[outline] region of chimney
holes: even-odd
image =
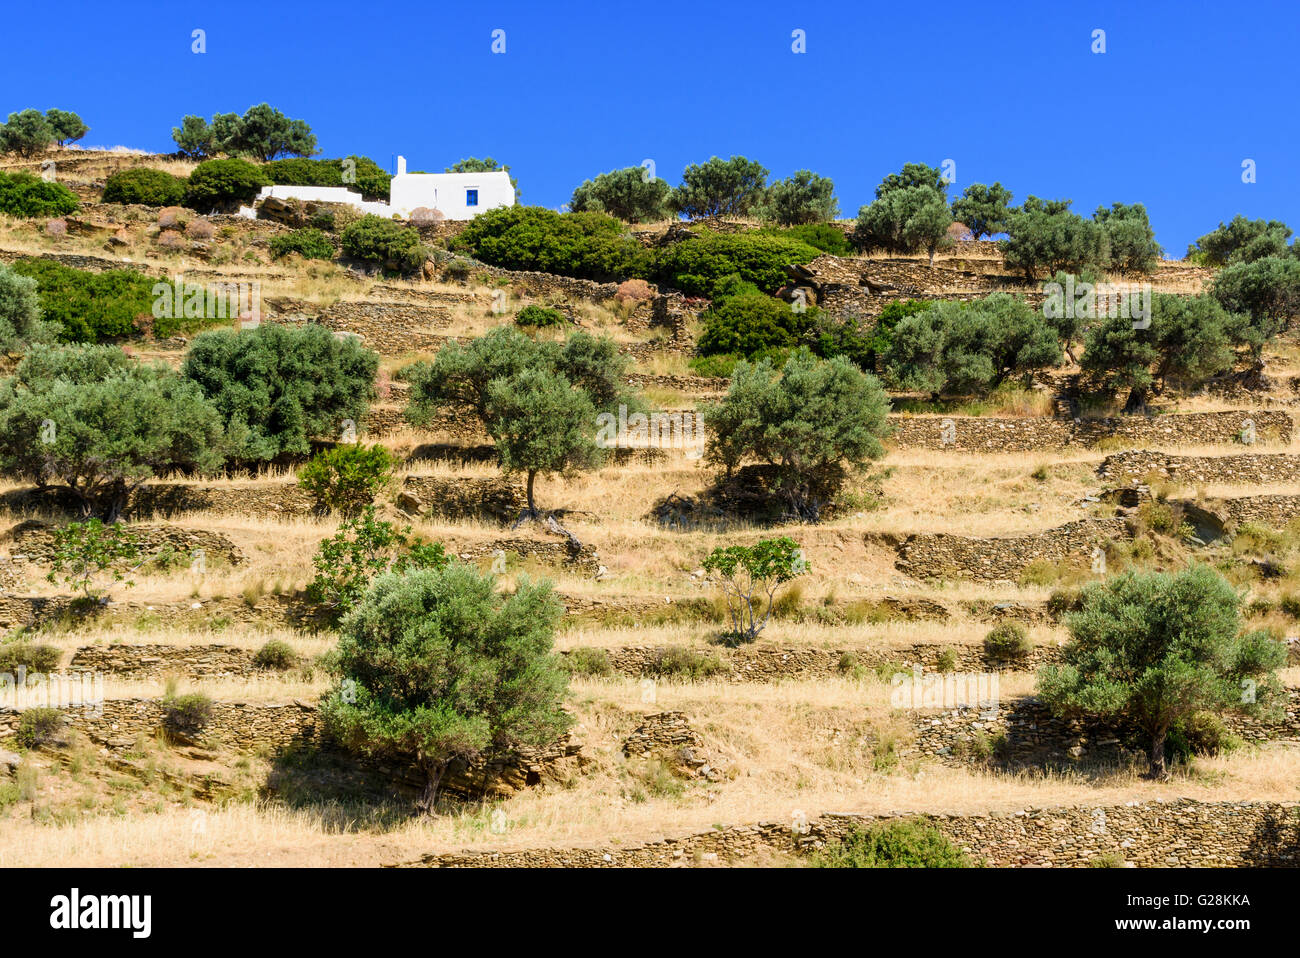
[[[404,175],[406,172],[406,160],[404,156],[398,155],[397,160],[396,175]]]

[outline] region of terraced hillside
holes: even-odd
[[[885,458],[852,477],[839,503],[819,523],[758,519],[716,497],[717,468],[685,448],[627,447],[596,472],[538,480],[538,496],[559,522],[521,522],[523,480],[503,473],[478,422],[447,415],[417,429],[402,418],[410,391],[397,372],[453,341],[468,342],[533,304],[559,309],[568,327],[611,337],[632,362],[627,378],[651,410],[686,411],[726,393],[728,381],[691,368],[702,305],[666,289],[628,300],[616,286],[430,258],[423,274],[402,280],[367,274],[344,262],[271,257],[268,241],[293,227],[270,221],[211,215],[212,234],[168,251],[159,245],[159,209],[98,204],[103,177],[129,164],[164,165],[162,157],[90,154],[60,163],[60,176],[85,202],[60,230],[34,220],[0,219],[0,262],[36,257],[91,271],[131,269],[159,278],[260,283],[261,323],[320,324],[380,353],[379,399],[357,431],[401,460],[377,513],[515,587],[523,577],[552,579],[566,610],[555,644],[573,672],[565,703],[574,728],[548,746],[505,751],[451,772],[437,817],[412,814],[421,781],[403,763],[359,758],[330,740],[317,713],[337,637],[306,593],[319,543],[339,527],[299,486],[294,462],[218,479],[174,475],[135,490],[124,516],[155,560],[112,587],[111,602],[89,608],[50,574],[58,528],[79,513],[60,491],[11,481],[0,487],[0,624],[10,639],[53,646],[61,671],[102,675],[102,712],[74,709],[41,746],[18,748],[19,711],[0,712],[0,865],[349,864],[456,867],[517,864],[699,866],[794,864],[857,821],[925,817],[975,859],[1001,865],[1295,865],[1300,742],[1300,347],[1282,338],[1265,351],[1266,386],[1166,396],[1144,416],[1069,408],[1072,365],[1049,371],[1012,399],[939,408],[917,395],[896,394]],[[1250,623],[1290,643],[1283,714],[1268,720],[1225,716],[1225,741],[1177,763],[1166,781],[1144,779],[1143,743],[1133,730],[1054,715],[1036,698],[1035,668],[1058,660],[1082,586],[1131,569],[1177,569],[1196,559],[1211,564],[1245,595]],[[988,243],[965,243],[935,258],[823,257],[790,271],[823,305],[870,317],[895,300],[1034,294]],[[730,642],[716,576],[702,566],[714,547],[792,537],[811,569],[780,592],[770,624],[753,643]],[[193,334],[239,317],[127,344],[135,355],[180,365]],[[1157,291],[1198,292],[1211,271],[1164,261],[1151,281]],[[991,657],[984,639],[1008,621],[1022,625],[1029,645],[1010,658]],[[169,704],[192,692],[212,699],[211,715],[188,726]],[[947,676],[925,700],[899,701],[901,677]],[[996,700],[957,707],[969,676]],[[450,229],[424,229],[435,247]]]

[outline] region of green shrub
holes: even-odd
[[[21,666],[31,673],[47,674],[57,670],[62,658],[62,652],[57,648],[49,645],[20,642],[0,646],[0,673],[15,673]]]
[[[354,155],[344,159],[325,159],[293,158],[270,161],[261,168],[272,184],[292,185],[341,186],[361,193],[363,199],[388,201],[392,177],[370,158]],[[351,161],[347,171],[344,164],[347,160]],[[351,181],[343,180],[346,172]]]
[[[825,253],[837,256],[849,256],[853,254],[854,248],[844,231],[832,223],[812,223],[788,227],[774,232],[781,237],[813,247]]]
[[[170,729],[189,731],[200,729],[211,720],[214,703],[210,697],[202,693],[196,692],[188,694],[164,698],[164,725]]]
[[[715,676],[724,675],[730,673],[730,667],[714,655],[702,652],[683,646],[670,646],[658,650],[654,656],[644,667],[645,674],[660,678],[677,679],[685,681],[699,681]]]
[[[335,245],[321,230],[314,228],[306,228],[273,237],[269,245],[273,257],[280,258],[290,253],[296,253],[307,259],[331,260],[335,253]]]
[[[1186,762],[1196,755],[1214,756],[1235,749],[1240,741],[1230,733],[1226,725],[1218,715],[1207,711],[1199,711],[1178,720],[1170,727],[1166,741],[1166,752],[1173,761]]]
[[[77,210],[79,205],[76,195],[63,184],[46,181],[29,173],[0,173],[0,214],[24,218],[64,216]]]
[[[450,244],[454,250],[466,252],[482,262],[510,269],[540,271],[606,282],[636,277],[644,279],[650,257],[619,220],[601,213],[587,212],[563,214],[537,207],[513,206],[490,210],[477,216]]]
[[[788,282],[787,267],[793,264],[805,264],[820,255],[821,250],[800,241],[769,233],[721,234],[706,232],[698,237],[684,240],[662,248],[654,254],[653,278],[686,294],[715,298],[725,294],[724,284],[733,276],[753,284],[762,292],[773,293]]]
[[[190,175],[187,186],[184,205],[201,212],[233,212],[239,205],[251,203],[263,186],[272,185],[259,167],[240,159],[207,160],[198,165]]]
[[[126,270],[113,270],[97,273],[75,269],[45,259],[23,259],[12,264],[14,271],[35,280],[43,318],[47,322],[58,324],[60,341],[96,344],[106,339],[130,336],[137,332],[136,318],[145,317],[152,321],[155,335],[172,336],[183,323],[183,319],[152,319],[154,279],[137,272]]]
[[[1016,621],[1007,621],[998,624],[985,636],[984,649],[987,656],[994,660],[1003,662],[1023,659],[1032,651],[1033,645],[1024,626]]]
[[[789,349],[798,345],[812,326],[817,312],[815,306],[798,313],[786,302],[758,293],[748,293],[717,301],[703,316],[704,327],[696,345],[701,355],[737,355],[748,359],[772,349]]]
[[[422,267],[427,257],[427,251],[421,242],[418,231],[402,224],[373,215],[367,215],[346,227],[341,234],[342,249],[346,255],[389,271],[404,273],[414,272]]]
[[[608,651],[604,649],[587,647],[579,647],[572,650],[560,660],[562,665],[573,674],[583,675],[593,677],[606,677],[612,675],[614,670]]]
[[[568,325],[568,318],[557,309],[533,305],[529,305],[521,309],[515,316],[515,324],[523,326],[539,327],[562,326]]]
[[[138,167],[116,172],[108,176],[102,198],[103,203],[138,204],[161,207],[181,205],[186,197],[187,181],[162,170],[143,167]]]
[[[743,358],[733,354],[720,354],[707,356],[697,356],[692,358],[689,363],[691,370],[697,375],[702,377],[725,378],[729,379],[732,375],[736,365]]]
[[[391,482],[396,461],[381,444],[366,446],[358,443],[340,445],[316,454],[299,474],[299,485],[314,498],[318,510],[328,512],[336,511],[346,516],[354,516],[373,503],[379,492]]]
[[[290,645],[282,640],[272,639],[267,642],[258,650],[253,659],[253,663],[256,668],[269,670],[286,671],[298,663],[298,657]]]
[[[20,274],[9,266],[0,263],[0,352],[26,352],[32,345],[48,343],[55,339],[61,327],[43,319],[37,283],[34,279]]]
[[[22,748],[33,748],[55,741],[63,725],[64,717],[57,708],[30,708],[22,711],[16,732],[16,740]]]
[[[1088,868],[1120,868],[1125,867],[1125,861],[1119,853],[1115,852],[1106,852],[1099,856],[1090,860],[1088,864]]]
[[[954,672],[958,663],[958,657],[956,652],[951,648],[944,648],[937,658],[935,667],[938,672],[945,673]]]
[[[973,865],[968,856],[937,829],[920,821],[901,821],[855,828],[841,838],[829,842],[811,857],[810,866],[820,868],[967,868]]]

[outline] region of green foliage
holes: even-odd
[[[1062,351],[1055,330],[1041,314],[1010,294],[996,293],[973,303],[935,302],[927,310],[902,317],[891,330],[889,349],[883,359],[887,379],[901,388],[927,390],[936,395],[945,393],[962,395],[983,394],[1011,376],[1059,364]]]
[[[75,194],[61,183],[49,182],[27,173],[0,173],[0,214],[23,218],[50,217],[64,216],[77,210],[79,204]]]
[[[715,676],[720,676],[729,672],[729,666],[715,655],[685,646],[669,646],[656,651],[655,655],[644,666],[645,674],[659,678],[671,679],[683,681],[702,681]]]
[[[43,321],[37,284],[35,280],[23,275],[6,265],[0,264],[0,352],[11,353],[24,351],[34,344],[51,342],[55,337],[59,328],[56,324]]]
[[[607,677],[613,674],[614,670],[608,651],[600,648],[584,647],[576,647],[560,660],[563,667],[571,673],[590,677]]]
[[[946,197],[947,182],[940,169],[921,163],[905,163],[900,173],[889,174],[878,186],[875,193],[876,199],[881,199],[892,192],[919,187],[935,190]]]
[[[391,176],[369,157],[353,155],[345,158],[328,159],[291,158],[271,161],[261,168],[272,184],[334,187],[343,186],[362,194],[362,199],[387,201],[390,192]]]
[[[839,207],[834,195],[834,185],[832,180],[807,170],[800,170],[788,178],[772,183],[756,211],[761,218],[784,226],[823,223],[839,216]]]
[[[335,247],[333,241],[320,230],[315,228],[304,228],[273,237],[270,241],[270,249],[273,257],[280,258],[291,253],[296,253],[307,259],[331,260],[335,255]]]
[[[169,695],[163,699],[164,711],[163,723],[169,730],[180,732],[195,732],[211,722],[214,706],[213,699],[199,691],[181,695]]]
[[[56,142],[57,133],[46,116],[34,109],[28,109],[20,112],[9,114],[7,122],[0,126],[0,153],[15,153],[24,157],[36,156],[45,151]]]
[[[1212,281],[1211,293],[1227,312],[1246,315],[1250,321],[1245,336],[1253,357],[1258,361],[1266,344],[1289,328],[1300,311],[1300,260],[1290,257],[1269,256],[1246,261],[1236,262],[1221,270]]]
[[[528,473],[529,512],[536,512],[532,491],[536,475],[592,468],[604,459],[605,450],[596,444],[597,413],[614,411],[622,404],[635,411],[640,405],[624,385],[628,359],[620,354],[612,341],[577,333],[562,344],[535,341],[510,327],[499,327],[463,346],[453,343],[443,348],[432,364],[420,363],[402,372],[411,384],[412,402],[407,415],[417,425],[427,421],[439,409],[467,411],[478,417],[494,440],[504,469]]]
[[[1151,774],[1157,777],[1165,775],[1164,745],[1166,736],[1175,723],[1201,711],[1266,712],[1281,688],[1274,671],[1286,662],[1286,648],[1262,630],[1243,634],[1240,610],[1241,598],[1223,578],[1206,566],[1196,565],[1178,573],[1125,574],[1087,587],[1080,611],[1065,617],[1071,639],[1064,648],[1062,664],[1041,668],[1038,681],[1039,696],[1056,711],[1128,721],[1149,736]]]
[[[132,490],[151,477],[181,469],[212,473],[221,463],[224,446],[220,421],[197,387],[163,363],[140,364],[113,347],[57,347],[34,347],[19,364],[13,376],[0,384],[0,468],[9,474],[43,484],[64,482],[81,502],[86,514],[99,509],[113,520],[124,507]]]
[[[1009,204],[1013,195],[997,181],[991,186],[978,183],[969,185],[961,196],[952,202],[952,214],[955,220],[966,225],[975,240],[1006,231],[1009,217]]]
[[[60,581],[75,591],[80,591],[85,599],[96,599],[107,593],[110,583],[123,582],[128,572],[128,563],[138,558],[140,550],[138,537],[130,533],[119,521],[107,526],[95,517],[81,523],[72,523],[55,531],[50,563],[51,569],[46,578],[52,583]],[[134,583],[127,581],[126,586],[131,587]]]
[[[672,193],[671,200],[673,207],[680,213],[691,219],[706,217],[743,216],[748,214],[763,202],[766,195],[766,180],[768,172],[763,166],[742,156],[733,156],[726,161],[714,156],[707,163],[690,165],[683,171],[682,182]]]
[[[810,866],[818,868],[970,868],[972,864],[968,857],[939,830],[919,820],[875,824],[868,827],[856,827],[841,838],[830,841],[810,858]]]
[[[160,207],[174,206],[182,204],[186,196],[187,180],[161,170],[144,167],[137,167],[115,172],[107,177],[101,201],[107,203],[138,204]]]
[[[257,669],[284,671],[294,667],[298,661],[298,656],[287,642],[277,639],[271,639],[264,644],[253,657],[253,664]]]
[[[1070,211],[1070,200],[1046,201],[1031,195],[1022,206],[1009,211],[1006,231],[1009,238],[1000,242],[1007,268],[1021,270],[1030,282],[1041,269],[1053,273],[1064,270],[1077,273],[1086,268],[1104,270],[1110,263],[1109,233],[1101,223],[1088,220]]]
[[[247,331],[217,330],[201,334],[193,340],[182,367],[182,374],[197,384],[219,413],[236,457],[245,461],[270,460],[282,455],[309,455],[312,437],[338,437],[345,423],[360,424],[376,395],[375,382],[379,356],[350,337],[340,339],[319,325],[309,324],[299,328],[266,323]]]
[[[1103,229],[1109,249],[1109,265],[1112,270],[1128,273],[1150,273],[1154,271],[1162,251],[1155,240],[1146,209],[1142,204],[1129,205],[1114,203],[1110,209],[1099,207],[1094,214],[1094,219]]]
[[[55,142],[61,146],[66,146],[82,138],[89,132],[89,128],[76,113],[57,109],[50,109],[46,111],[45,118],[54,133]]]
[[[516,315],[514,320],[517,325],[531,327],[539,327],[566,326],[570,323],[565,315],[557,309],[533,305],[529,305],[521,309]]]
[[[63,654],[61,650],[53,646],[22,641],[0,645],[0,673],[15,673],[21,668],[26,669],[28,673],[36,673],[47,674],[55,671],[59,667]]]
[[[359,443],[345,443],[316,454],[299,473],[299,485],[315,500],[318,511],[338,512],[345,516],[354,516],[373,503],[380,491],[390,484],[397,461],[382,445],[365,446]]]
[[[15,738],[20,747],[30,749],[56,741],[64,723],[64,716],[58,708],[38,707],[23,710],[19,720]]]
[[[1168,384],[1189,389],[1233,368],[1235,360],[1234,345],[1248,341],[1251,335],[1248,318],[1227,312],[1212,296],[1183,297],[1170,294],[1152,295],[1149,329],[1135,329],[1133,320],[1122,314],[1101,320],[1087,335],[1081,366],[1096,389],[1110,393],[1120,389],[1129,389],[1128,410],[1142,409],[1151,390],[1162,391]]]
[[[792,226],[781,229],[777,235],[812,247],[825,253],[837,256],[848,256],[853,254],[854,250],[852,243],[840,227],[832,223],[820,222]]]
[[[425,774],[427,783],[420,807],[432,814],[444,774],[453,760],[472,761],[491,749],[548,743],[571,724],[561,705],[568,678],[552,649],[554,632],[564,609],[547,584],[535,585],[523,578],[511,594],[497,591],[495,578],[455,561],[440,569],[414,569],[379,577],[357,607],[343,622],[334,665],[343,682],[321,705],[327,728],[343,745],[368,753],[394,756],[413,761]]]
[[[64,342],[98,343],[106,339],[128,337],[137,331],[136,319],[151,315],[155,280],[143,274],[129,270],[112,270],[98,273],[74,269],[47,259],[24,259],[13,263],[13,271],[35,281],[43,319],[58,329],[58,338]],[[176,333],[181,321],[164,318],[153,321],[155,335],[166,336]]]
[[[1008,662],[1020,660],[1032,653],[1033,645],[1023,625],[1014,621],[1005,621],[997,625],[986,635],[983,645],[985,653],[990,659],[1001,662]]]
[[[1237,214],[1226,227],[1221,221],[1215,230],[1201,237],[1188,247],[1187,258],[1208,266],[1223,266],[1231,264],[1251,262],[1268,257],[1286,256],[1290,250],[1286,241],[1292,236],[1292,230],[1280,221],[1252,220]]]
[[[654,222],[668,218],[671,214],[669,200],[671,188],[664,179],[648,177],[648,171],[640,167],[631,167],[598,175],[594,180],[587,180],[574,190],[569,206],[571,211],[604,213],[630,223]]]
[[[654,278],[687,294],[717,298],[728,293],[727,285],[738,280],[753,284],[762,292],[773,293],[788,281],[787,265],[807,263],[821,254],[819,250],[797,240],[763,232],[728,234],[706,232],[699,236],[671,244],[656,252],[653,265]]]
[[[292,120],[279,111],[264,103],[248,109],[242,117],[231,114],[215,114],[210,125],[198,116],[184,116],[181,128],[173,128],[172,135],[180,151],[193,158],[210,158],[222,153],[231,156],[247,155],[263,161],[271,160],[278,156],[309,156],[317,152],[317,142],[308,125],[302,120]]]
[[[702,355],[733,355],[750,358],[774,349],[791,348],[800,344],[813,325],[817,314],[815,306],[797,312],[786,302],[756,292],[734,296],[715,302],[703,317],[703,328],[696,347]]]
[[[372,215],[366,215],[347,226],[341,234],[342,249],[346,255],[389,271],[400,273],[414,273],[423,266],[428,254],[420,239],[418,231],[395,221]]]
[[[930,185],[914,185],[888,189],[871,204],[860,209],[853,237],[854,244],[863,250],[882,250],[898,253],[926,252],[932,264],[934,253],[951,245],[947,231],[953,220],[942,190]]]
[[[387,571],[400,572],[408,568],[435,569],[443,567],[449,560],[440,544],[412,538],[410,526],[402,527],[376,517],[375,508],[368,504],[358,515],[345,518],[333,536],[322,541],[313,561],[316,574],[307,589],[308,598],[337,618],[353,610],[375,577]]]
[[[201,212],[233,212],[239,205],[251,203],[263,187],[271,184],[258,166],[240,159],[206,160],[195,167],[187,182],[184,205]]]
[[[778,376],[771,362],[737,363],[727,396],[720,402],[702,408],[709,435],[707,461],[724,466],[729,474],[747,459],[755,459],[772,467],[776,493],[785,498],[794,514],[816,521],[823,507],[837,496],[846,476],[845,466],[854,468],[885,454],[879,438],[885,434],[889,401],[878,381],[842,357],[820,361],[805,349],[797,350],[786,363]]]
[[[763,539],[751,546],[718,547],[701,563],[704,570],[717,576],[727,606],[733,638],[752,642],[767,624],[773,611],[776,591],[784,584],[808,571],[809,566],[798,544],[787,536],[774,539]]]
[[[489,210],[477,216],[451,243],[452,249],[466,252],[483,262],[510,269],[540,271],[601,281],[614,281],[645,275],[649,256],[618,219],[596,212],[558,213],[538,207],[516,206]]]

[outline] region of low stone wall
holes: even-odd
[[[406,476],[397,500],[399,507],[412,514],[437,516],[456,519],[468,518],[501,522],[514,522],[528,503],[523,490],[516,482],[501,478]]]
[[[1017,581],[1029,564],[1037,560],[1058,561],[1068,559],[1088,560],[1093,550],[1111,540],[1132,538],[1126,522],[1121,517],[1082,519],[1036,533],[1011,537],[970,538],[944,533],[926,533],[907,536],[898,547],[897,569],[916,579],[972,578],[995,581]]]
[[[1185,484],[1265,484],[1300,481],[1300,455],[1285,453],[1233,455],[1199,457],[1175,455],[1153,450],[1131,450],[1105,457],[1097,470],[1098,477],[1110,483],[1130,484],[1158,477]]]
[[[253,664],[255,650],[223,645],[174,646],[170,645],[116,645],[88,646],[75,650],[68,665],[69,670],[121,675],[129,674],[135,678],[149,678],[172,674],[181,674],[191,678],[246,675],[257,670]]]
[[[716,827],[696,833],[639,844],[572,848],[549,848],[503,852],[487,850],[427,855],[408,865],[428,867],[676,867],[714,864],[740,864],[771,853],[799,856],[857,829],[916,818],[939,830],[977,861],[996,867],[1086,867],[1102,856],[1115,856],[1138,867],[1296,867],[1300,862],[1300,805],[1292,802],[1207,802],[1179,799],[1103,806],[1072,806],[964,815],[940,815],[900,812],[884,816],[829,814],[806,820],[792,811],[790,820]]]
[[[457,554],[462,560],[471,561],[497,556],[502,553],[526,560],[532,559],[545,563],[569,566],[587,575],[596,575],[600,568],[598,552],[588,543],[578,548],[568,541],[558,540],[549,541],[520,538],[509,538],[487,543],[482,543],[460,549]]]
[[[1231,530],[1245,522],[1257,523],[1274,527],[1281,527],[1300,517],[1300,495],[1267,495],[1205,500],[1200,506],[1223,520],[1225,527]]]
[[[168,525],[143,526],[130,525],[127,530],[138,537],[142,554],[156,553],[169,547],[188,563],[194,553],[201,550],[209,562],[226,562],[233,565],[241,564],[245,558],[240,550],[224,535],[211,531],[187,529]],[[28,520],[13,527],[0,541],[12,557],[34,563],[45,564],[51,561],[55,549],[53,524],[39,520]]]
[[[473,267],[473,273],[506,279],[516,291],[544,300],[559,300],[582,299],[598,303],[612,299],[617,292],[618,283],[599,283],[589,280],[532,271],[517,271],[476,263]],[[651,283],[651,291],[658,292]]]
[[[1074,420],[1050,418],[1006,418],[959,416],[890,416],[888,420],[894,431],[886,442],[897,448],[915,448],[989,452],[1013,452],[1062,448],[1070,446],[1094,446],[1105,440],[1120,440],[1140,445],[1181,445],[1240,444],[1248,421],[1253,424],[1258,443],[1290,444],[1294,423],[1286,411],[1247,411],[1114,417],[1092,420]]]

